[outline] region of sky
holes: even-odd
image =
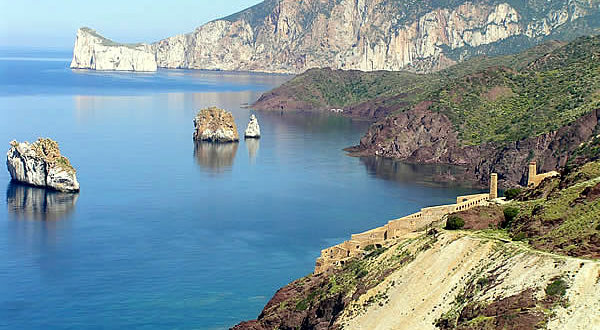
[[[0,0],[0,48],[18,48],[70,50],[73,46],[77,29],[82,26],[91,27],[106,37],[115,41],[128,43],[139,42],[152,42],[174,35],[190,32],[206,22],[232,14],[261,2],[260,0],[169,0],[165,1],[117,0],[75,1],[70,0]]]

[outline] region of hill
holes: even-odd
[[[361,140],[359,145],[349,150],[355,155],[373,155],[404,160],[416,163],[438,163],[464,166],[468,171],[468,176],[486,183],[490,173],[498,171],[503,187],[526,183],[526,176],[519,170],[534,158],[544,171],[554,170],[565,165],[576,148],[598,134],[598,110],[600,106],[600,36],[579,38],[571,43],[549,42],[515,55],[476,58],[436,73],[421,75],[403,72],[371,72],[367,73],[324,70],[313,70],[299,76],[277,89],[262,96],[254,107],[266,110],[272,106],[287,107],[290,103],[309,108],[343,108],[345,115],[377,120]]]
[[[597,278],[600,273],[600,162],[589,162],[566,169],[558,178],[547,179],[540,187],[525,190],[513,201],[503,205],[483,206],[453,215],[465,219],[465,228],[461,230],[444,230],[442,222],[423,231],[410,233],[396,239],[389,239],[379,248],[367,249],[362,255],[326,273],[311,275],[293,282],[277,292],[256,320],[239,324],[234,329],[436,329],[590,329],[600,324],[599,307],[600,283]],[[509,208],[518,210],[516,215],[510,216]]]

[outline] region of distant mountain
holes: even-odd
[[[234,15],[210,22],[198,28],[194,32],[165,39],[152,45],[158,67],[300,73],[311,68],[355,69],[364,71],[405,69],[417,72],[432,72],[473,56],[483,54],[492,55],[514,53],[550,39],[571,40],[578,36],[600,32],[600,0],[579,0],[557,1],[535,0],[477,0],[473,1],[457,0],[328,0],[266,0],[259,4]],[[85,67],[88,61],[81,61]]]

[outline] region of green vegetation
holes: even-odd
[[[129,48],[134,49],[145,44],[141,43],[118,43],[106,38],[93,29],[86,27],[82,27],[81,30],[101,40],[101,44],[105,46],[113,46],[118,47],[120,46]]]
[[[527,238],[526,233],[522,232],[520,232],[513,236],[512,240],[515,241],[523,241]]]
[[[463,145],[474,145],[486,142],[502,142],[515,141],[545,133],[567,125],[591,110],[600,107],[600,63],[597,59],[600,54],[600,37],[582,37],[568,44],[550,42],[516,55],[475,58],[437,73],[420,75],[404,72],[370,72],[319,70],[310,70],[282,86],[289,96],[317,107],[343,107],[368,102],[387,108],[392,113],[405,111],[424,101],[429,101],[431,110],[443,113],[451,120]]]
[[[546,287],[545,292],[548,296],[559,297],[563,297],[566,293],[567,288],[568,290],[568,286],[567,284],[563,279],[559,278],[553,281]]]
[[[502,224],[502,228],[504,228],[508,227],[512,223],[519,213],[520,211],[518,208],[514,207],[508,207],[503,210],[504,217],[504,221]]]
[[[521,193],[522,189],[520,188],[513,188],[506,190],[504,193],[504,198],[505,196],[507,200],[512,200],[514,199]]]
[[[450,230],[457,230],[463,228],[465,224],[465,222],[461,217],[454,215],[452,215],[447,218],[445,229]]]
[[[598,243],[598,230],[600,230],[600,162],[596,161],[572,168],[559,177],[552,179],[543,185],[535,189],[525,191],[522,196],[523,201],[510,203],[512,205],[504,210],[507,222],[503,224],[513,235],[513,239],[528,238],[529,243],[536,248],[566,255],[596,258],[600,257],[600,247]]]

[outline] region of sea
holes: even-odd
[[[358,143],[370,123],[324,112],[254,111],[248,107],[263,93],[293,78],[288,75],[185,70],[160,70],[156,73],[102,72],[69,69],[71,52],[65,51],[1,49],[0,54],[0,152],[8,151],[10,140],[34,142],[39,136],[58,140],[62,152],[76,168],[81,187],[79,194],[67,194],[16,184],[4,167],[0,172],[0,329],[226,329],[241,321],[256,318],[277,289],[312,272],[320,250],[348,239],[352,233],[365,231],[428,206],[454,202],[456,196],[480,191],[467,184],[439,180],[455,169],[442,166],[421,166],[384,159],[351,157],[342,149]],[[251,114],[258,116],[263,138],[224,145],[193,142],[193,117],[201,109],[211,105],[233,112],[239,131],[243,132]]]

